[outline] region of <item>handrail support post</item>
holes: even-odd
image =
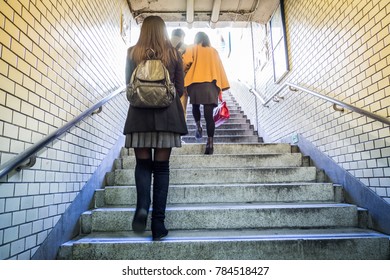
[[[98,114],[101,112],[102,112],[103,108],[101,105],[98,109],[98,110],[95,111],[91,113],[91,115]]]
[[[23,169],[30,168],[34,166],[36,164],[37,156],[35,153],[34,155],[32,155],[29,159],[27,163],[23,164],[20,165],[15,168],[16,171],[19,172]]]
[[[335,111],[344,112],[345,110],[345,109],[341,107],[342,108],[337,107],[337,104],[335,103],[333,104],[333,108]]]
[[[275,102],[281,102],[279,101],[284,100],[284,96],[279,96],[278,94],[274,96],[272,100]]]

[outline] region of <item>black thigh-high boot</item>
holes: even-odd
[[[164,237],[168,234],[168,230],[165,227],[164,221],[165,219],[165,212],[166,208],[168,191],[169,183],[169,161],[154,161],[153,170],[154,177],[153,182],[153,202],[152,221],[151,225],[152,233],[153,240],[157,241]]]
[[[147,219],[148,214],[151,202],[151,180],[153,165],[152,159],[136,159],[135,175],[135,179],[137,195],[137,202],[136,209],[133,220],[132,225],[134,232],[139,233],[143,233],[145,230]]]

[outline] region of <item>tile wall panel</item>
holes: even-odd
[[[301,1],[285,0],[285,8],[287,39],[290,71],[281,83],[288,81],[300,84],[321,93],[385,117],[390,118],[390,19],[390,2],[385,0],[321,1]],[[295,134],[301,134],[337,163],[390,203],[389,165],[390,130],[389,126],[347,110],[345,113],[335,112],[330,104],[300,92],[283,91],[284,99],[277,103],[271,102],[269,108],[263,107],[259,102],[255,103],[252,96],[243,85],[235,85],[235,93],[241,105],[266,141],[277,142],[290,137]],[[265,100],[281,85],[274,84],[273,78],[271,54],[269,53],[267,64],[262,69],[256,67],[255,88]],[[269,25],[252,24],[254,37],[254,49],[255,61],[266,45],[270,45]]]
[[[120,33],[120,24],[121,12],[129,21],[131,16],[126,1],[90,0],[72,0],[66,1],[50,0],[14,0],[10,1],[0,0],[0,165],[13,157],[75,117],[124,83],[124,70],[126,51],[129,43],[124,41]],[[120,96],[105,106],[102,113],[88,118],[39,153],[37,164],[32,168],[18,173],[14,172],[0,181],[0,259],[29,259],[40,246],[65,211],[122,134],[123,126],[127,111],[127,102],[125,96]]]

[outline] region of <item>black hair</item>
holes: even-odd
[[[180,37],[185,36],[185,34],[183,30],[179,28],[178,29],[174,29],[172,32],[172,36],[175,36]]]
[[[209,47],[211,46],[209,37],[208,36],[205,32],[198,32],[195,37],[194,42],[196,44],[202,44],[203,47]]]

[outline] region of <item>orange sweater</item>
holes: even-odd
[[[226,90],[230,88],[230,87],[222,62],[216,49],[212,47],[203,47],[199,44],[200,45],[192,45],[187,47],[186,51],[183,56],[184,70],[189,69],[185,76],[184,85],[186,87],[194,83],[210,82],[215,81],[217,86],[220,90]]]

